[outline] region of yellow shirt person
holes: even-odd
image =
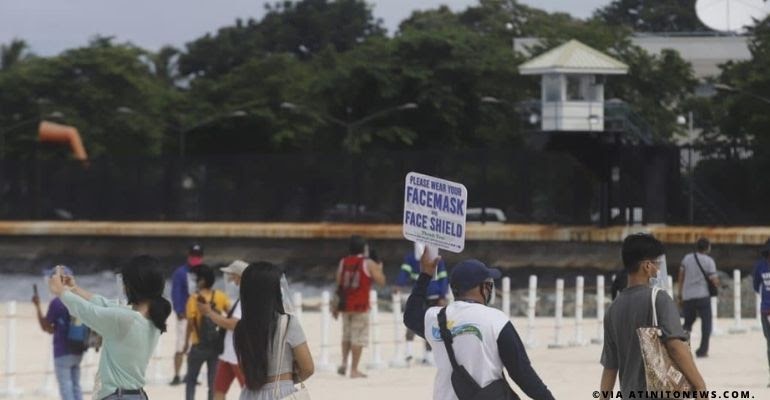
[[[230,307],[230,300],[226,293],[220,290],[202,290],[200,294],[190,296],[186,306],[186,314],[190,328],[190,344],[194,345],[199,343],[198,334],[197,332],[201,325],[203,315],[199,312],[197,303],[198,301],[198,296],[202,296],[208,304],[213,304],[213,306],[219,313],[226,313]]]

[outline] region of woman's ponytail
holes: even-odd
[[[167,331],[167,326],[166,322],[172,310],[170,302],[160,295],[149,302],[149,316],[154,325],[163,333]]]
[[[157,259],[146,255],[143,255],[132,258],[121,270],[128,303],[134,305],[146,302],[149,306],[148,314],[150,319],[157,328],[162,332],[166,332],[167,328],[166,321],[172,310],[171,303],[162,296],[165,285],[165,279]]]

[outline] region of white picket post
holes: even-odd
[[[729,329],[729,333],[744,333],[748,330],[742,325],[741,308],[741,274],[740,270],[736,269],[733,272],[733,282],[734,294],[733,298],[734,302],[734,322],[733,326]]]
[[[53,347],[48,345],[49,352],[44,370],[43,379],[39,388],[35,391],[35,395],[48,398],[53,397],[57,394],[53,381],[54,381],[54,362]]]
[[[536,313],[537,293],[537,275],[530,275],[529,279],[527,311],[527,336],[525,344],[527,348],[534,348],[537,344],[534,331]]]
[[[14,398],[19,397],[24,393],[21,389],[16,387],[16,350],[17,346],[16,341],[16,322],[17,305],[16,301],[11,301],[6,303],[6,344],[5,355],[6,359],[5,366],[5,387],[0,392],[0,397]]]
[[[561,348],[565,346],[562,340],[563,316],[564,290],[564,279],[556,279],[556,286],[555,309],[554,342],[548,345],[549,348]]]
[[[394,332],[394,342],[395,344],[394,353],[388,365],[392,368],[404,368],[408,366],[405,353],[405,327],[403,323],[403,318],[401,308],[401,294],[395,291],[392,295],[392,317],[394,325],[393,334]]]
[[[510,300],[511,286],[511,282],[509,277],[502,277],[502,307],[501,309],[506,316],[510,319],[511,315],[510,308]]]
[[[321,315],[321,335],[320,354],[318,363],[314,366],[320,371],[333,371],[335,368],[329,359],[330,337],[331,314],[330,307],[330,293],[327,291],[322,291],[320,311]]]
[[[605,299],[605,277],[602,275],[597,275],[597,292],[596,296],[597,316],[597,328],[596,337],[591,340],[591,343],[598,344],[603,344],[604,332],[603,326],[603,322],[605,311],[604,307]]]
[[[293,292],[292,295],[292,301],[294,309],[294,314],[300,322],[302,322],[303,316],[303,303],[302,305],[303,300],[301,292]]]
[[[378,296],[376,290],[371,290],[369,295],[370,309],[369,315],[370,331],[369,340],[371,352],[371,357],[370,361],[367,365],[367,369],[383,369],[386,365],[382,359],[381,352],[380,329],[379,317]]]
[[[712,329],[711,336],[720,336],[724,333],[718,326],[718,304],[719,300],[718,296],[713,296],[715,297],[710,297],[710,305],[712,313]]]
[[[584,346],[587,342],[584,340],[583,329],[584,294],[584,276],[577,276],[576,281],[575,315],[574,319],[575,325],[575,335],[573,341],[569,344],[572,346]]]

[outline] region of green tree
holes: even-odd
[[[164,111],[171,96],[170,89],[154,75],[146,62],[147,53],[143,50],[130,45],[115,45],[110,38],[97,38],[89,46],[66,51],[55,57],[30,59],[0,74],[0,108],[4,111],[0,116],[0,126],[12,125],[14,121],[41,118],[55,110],[64,114],[64,122],[78,128],[82,135],[86,147],[91,155],[98,157],[102,155],[154,156],[161,155],[163,136],[165,130]],[[7,156],[25,158],[31,156],[30,143],[34,126],[30,126],[9,136]]]
[[[710,31],[699,20],[695,12],[695,6],[696,0],[616,0],[595,12],[593,17],[604,23],[615,26],[625,26],[637,32],[695,32]]]
[[[25,40],[15,39],[8,44],[0,45],[0,70],[6,70],[28,58],[32,56],[28,51],[29,47]]]

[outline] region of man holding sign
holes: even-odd
[[[476,399],[514,400],[519,398],[508,385],[503,372],[504,367],[516,384],[530,397],[537,400],[552,400],[553,396],[532,367],[521,339],[508,318],[503,312],[489,306],[494,300],[495,291],[494,280],[501,277],[501,271],[488,268],[478,260],[465,260],[454,266],[450,278],[450,286],[456,301],[448,306],[429,306],[427,297],[428,287],[436,274],[441,259],[438,255],[438,248],[458,253],[464,249],[467,190],[460,184],[412,172],[406,176],[403,232],[407,239],[428,244],[420,259],[420,274],[405,307],[404,325],[429,342],[434,350],[437,369],[433,400]]]

